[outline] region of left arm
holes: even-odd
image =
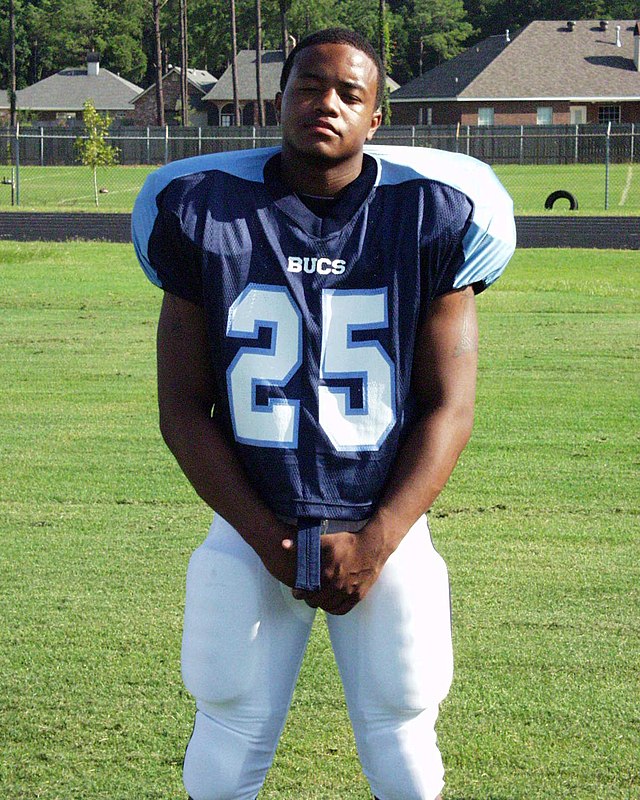
[[[473,288],[468,287],[446,294],[433,300],[417,339],[413,369],[413,390],[421,409],[420,416],[398,455],[377,510],[362,530],[357,533],[343,532],[322,536],[322,589],[312,594],[294,590],[294,595],[333,614],[345,614],[365,596],[378,577],[385,563],[412,526],[431,506],[446,483],[471,434],[474,412],[478,341],[477,321]]]

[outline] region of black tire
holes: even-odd
[[[555,202],[560,199],[565,199],[569,201],[571,211],[578,210],[578,202],[575,196],[571,192],[564,190],[557,190],[548,195],[545,202],[545,209],[549,210],[553,208]]]

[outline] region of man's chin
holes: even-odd
[[[354,153],[345,153],[339,151],[328,142],[316,141],[315,142],[295,143],[287,143],[287,145],[295,153],[298,158],[308,162],[326,166],[338,164],[353,157]]]

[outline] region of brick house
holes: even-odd
[[[640,122],[640,25],[634,20],[601,21],[581,20],[568,22],[534,21],[512,37],[508,34],[488,37],[449,61],[434,68],[395,91],[390,98],[394,124],[475,125],[526,125]]]
[[[240,50],[237,55],[237,68],[238,90],[242,124],[247,125],[258,125],[256,74],[256,50]],[[275,97],[279,89],[280,76],[284,60],[282,51],[263,51],[261,57],[261,92],[265,107],[265,120],[267,125],[276,125]],[[232,69],[230,64],[216,84],[205,96],[204,100],[210,108],[210,124],[227,127],[234,124]]]
[[[8,91],[0,88],[0,125],[8,125],[10,118],[10,105],[9,100]]]
[[[122,118],[133,109],[132,101],[142,91],[140,87],[101,67],[97,53],[88,53],[86,67],[76,68],[66,68],[30,86],[16,92],[18,110],[30,112],[31,119],[38,122],[55,121],[63,123],[69,120],[82,119],[84,101],[91,99],[97,110],[102,113],[108,112],[114,119]]]
[[[209,109],[203,98],[217,83],[217,79],[206,70],[187,68],[187,80],[189,103],[189,124],[195,126],[206,126],[209,122]],[[170,125],[180,124],[181,114],[181,68],[176,66],[171,68],[163,78],[162,82],[165,118],[165,124]],[[156,109],[155,83],[139,94],[132,102],[133,108],[127,115],[127,122],[139,126],[155,126],[157,122]]]

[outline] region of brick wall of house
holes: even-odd
[[[176,104],[180,97],[180,75],[172,71],[162,82],[165,113],[165,123],[169,125],[180,124],[180,113],[176,111]],[[135,110],[127,114],[128,119],[138,126],[153,126],[157,125],[155,85],[138,100],[134,102]],[[188,84],[188,92],[191,106],[200,107],[202,94],[194,85]]]
[[[524,125],[536,125],[538,108],[544,106],[553,108],[552,124],[562,125],[571,123],[571,106],[586,105],[587,113],[587,123],[598,123],[598,110],[600,106],[617,104],[613,101],[609,103],[587,103],[563,101],[541,101],[518,102],[488,101],[483,103],[473,102],[452,102],[396,103],[392,104],[392,124],[403,125],[428,124],[428,109],[431,108],[431,125],[465,125],[474,126],[478,124],[478,107],[490,107],[494,109],[494,124],[515,126]],[[640,123],[640,102],[617,103],[621,106],[621,123]]]

